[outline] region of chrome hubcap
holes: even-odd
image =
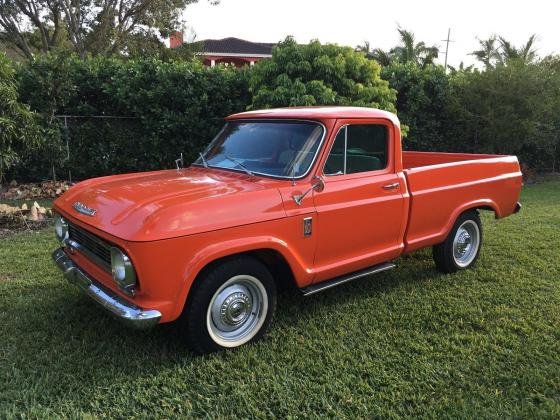
[[[207,320],[208,331],[212,339],[217,343],[225,347],[236,347],[250,340],[260,329],[265,319],[268,307],[266,290],[262,284],[257,278],[247,275],[240,275],[231,278],[216,291],[208,307]]]
[[[234,327],[244,322],[251,313],[252,305],[252,301],[251,296],[243,292],[234,292],[227,297],[223,302],[220,308],[220,321],[225,325]]]
[[[458,228],[453,243],[453,253],[456,264],[460,267],[466,267],[473,261],[477,254],[480,241],[480,232],[477,224],[471,220],[467,220]]]

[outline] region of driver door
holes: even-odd
[[[394,134],[391,125],[381,120],[339,120],[335,129],[337,133],[333,141],[328,155],[323,161],[322,175],[325,181],[324,191],[313,194],[317,218],[317,244],[315,260],[316,282],[321,281],[387,261],[398,256],[402,243],[401,233],[404,221],[405,209],[405,201],[402,194],[405,190],[404,180],[394,172]]]

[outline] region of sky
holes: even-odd
[[[461,61],[467,65],[476,62],[469,53],[478,48],[477,37],[483,39],[495,34],[501,35],[517,46],[525,43],[533,33],[537,34],[536,52],[541,56],[560,52],[560,3],[556,0],[509,1],[501,0],[438,1],[434,0],[413,1],[405,0],[368,1],[364,0],[284,0],[280,1],[260,0],[221,0],[219,5],[213,6],[206,0],[187,6],[183,17],[187,25],[186,38],[189,31],[194,31],[197,40],[236,37],[256,42],[277,42],[292,34],[299,43],[306,43],[313,39],[317,39],[324,43],[335,43],[354,47],[366,41],[373,47],[389,49],[398,43],[397,26],[412,31],[418,40],[439,47],[441,52],[439,62],[443,63],[447,33],[451,29],[448,59],[450,65],[457,66]]]

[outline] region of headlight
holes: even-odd
[[[130,294],[134,294],[134,288],[136,284],[136,274],[133,266],[128,256],[119,249],[115,247],[111,247],[111,266],[113,278],[120,288]]]
[[[63,243],[68,237],[68,224],[64,218],[58,214],[55,214],[54,221],[55,230],[55,234],[59,242]]]

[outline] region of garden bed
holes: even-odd
[[[52,212],[51,208],[52,200],[64,193],[70,188],[71,184],[64,181],[46,181],[39,183],[32,183],[20,184],[13,181],[0,189],[0,236],[19,231],[40,229],[49,224],[52,217]]]

